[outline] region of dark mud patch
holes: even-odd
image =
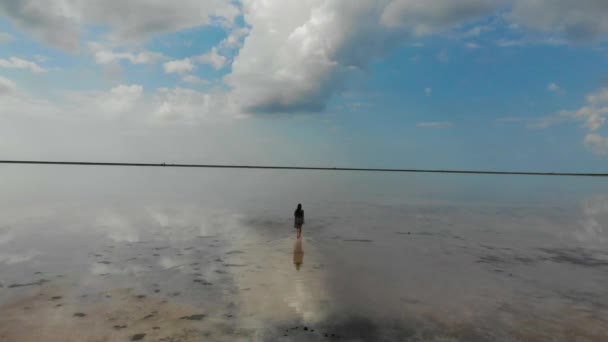
[[[73,316],[74,317],[82,318],[87,316],[87,314],[79,312],[78,313],[74,313]]]
[[[483,255],[478,258],[477,263],[496,264],[534,264],[540,260],[533,258],[514,255],[499,255],[489,254],[487,255]]]
[[[146,335],[147,334],[141,333],[143,334],[136,334],[131,337],[131,341],[139,341],[144,339]]]
[[[36,282],[19,284],[12,284],[7,287],[10,288],[15,288],[33,286],[40,286],[44,284],[45,283],[49,282],[49,280],[43,279],[37,281]]]
[[[544,248],[540,250],[548,255],[547,260],[557,263],[574,265],[588,267],[604,267],[608,266],[608,255],[604,252],[596,252],[583,249],[571,249],[549,248]]]
[[[157,312],[153,312],[148,315],[144,317],[143,316],[143,320],[146,320],[152,318],[157,315]]]
[[[205,314],[196,314],[194,315],[180,317],[181,320],[202,321],[206,316]]]
[[[196,279],[192,282],[196,283],[200,283],[199,284],[207,286],[211,286],[213,285],[212,283],[205,280],[200,279]]]

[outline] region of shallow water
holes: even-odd
[[[108,341],[137,339],[148,341],[607,341],[608,335],[608,188],[603,180],[449,176],[333,174],[319,173],[116,169],[11,167],[0,170],[0,205],[0,341]],[[302,202],[307,214],[303,241],[296,241],[291,214],[297,203]]]

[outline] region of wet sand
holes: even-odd
[[[363,341],[393,340],[458,341],[605,341],[608,337],[608,295],[605,285],[608,280],[608,253],[596,248],[587,248],[565,236],[585,233],[567,228],[578,221],[576,209],[567,214],[560,210],[427,205],[396,207],[360,206],[354,215],[352,203],[342,207],[335,205],[331,215],[308,219],[304,239],[297,242],[289,218],[272,215],[256,218],[215,209],[189,208],[81,208],[78,215],[65,222],[61,206],[40,217],[18,216],[2,236],[13,236],[3,244],[0,266],[2,272],[0,341],[110,341],[123,340],[166,341],[266,341],[275,340],[298,341],[322,340]],[[61,228],[43,229],[48,222],[63,222]],[[522,229],[537,224],[537,229]],[[349,214],[334,215],[343,210]]]
[[[608,196],[592,195],[562,204],[521,205],[516,203],[483,203],[468,201],[347,201],[336,197],[304,205],[307,215],[302,241],[296,240],[290,211],[282,201],[270,199],[242,206],[185,200],[148,199],[136,201],[112,198],[93,202],[65,201],[23,204],[4,201],[0,215],[0,341],[475,341],[608,341],[608,237],[603,229],[608,222]]]

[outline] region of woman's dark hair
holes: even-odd
[[[303,211],[302,209],[302,205],[300,204],[298,204],[297,208],[294,213],[294,215],[298,216],[302,215]]]

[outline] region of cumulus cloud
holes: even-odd
[[[449,63],[450,59],[449,55],[447,50],[443,49],[445,50],[440,51],[437,56],[437,60],[442,63],[445,64]]]
[[[466,38],[467,37],[477,37],[481,36],[484,32],[486,32],[494,30],[494,27],[489,25],[480,25],[469,29],[467,31],[463,32],[461,36]]]
[[[225,118],[231,118],[238,115],[224,93],[208,93],[177,87],[179,88],[161,88],[153,100],[156,109],[153,114],[153,121],[158,122],[190,122],[204,120],[208,122],[221,120]]]
[[[221,69],[222,68],[226,65],[227,59],[227,58],[219,54],[216,47],[214,47],[209,53],[202,55],[197,58],[197,61],[204,64],[208,64],[212,66],[217,70]]]
[[[224,79],[233,90],[235,96],[247,112],[276,112],[321,111],[332,96],[343,89],[347,77],[362,71],[375,59],[386,54],[403,42],[414,37],[436,33],[455,27],[467,20],[492,12],[496,7],[495,2],[483,0],[467,0],[457,1],[445,0],[417,1],[389,0],[331,1],[316,0],[310,1],[285,0],[281,1],[245,0],[243,4],[244,18],[250,29],[242,47],[232,65],[232,73]]]
[[[547,86],[547,90],[551,92],[557,93],[562,91],[562,88],[557,84],[553,82]]]
[[[95,47],[96,44],[93,44],[94,55],[96,63],[101,64],[111,64],[117,61],[126,60],[133,64],[152,64],[156,62],[165,58],[163,54],[154,52],[146,51],[137,53],[129,52],[115,52],[111,49],[107,49]]]
[[[192,75],[185,75],[182,80],[186,83],[198,85],[203,84],[207,84],[208,82],[196,76]]]
[[[120,85],[107,90],[87,91],[66,91],[57,93],[57,99],[53,101],[44,100],[23,92],[14,91],[16,86],[9,80],[0,77],[0,95],[2,99],[0,103],[0,112],[7,115],[24,116],[31,116],[35,118],[55,118],[59,117],[66,120],[83,119],[98,121],[115,121],[157,125],[163,123],[212,123],[228,122],[235,119],[246,117],[231,99],[228,94],[219,90],[201,91],[177,87],[173,88],[163,88],[147,93],[142,85]],[[3,91],[4,87],[9,90]]]
[[[166,62],[163,66],[165,72],[182,75],[184,83],[199,84],[203,81],[190,75],[198,63],[208,64],[219,70],[232,62],[232,71],[224,79],[229,93],[220,95],[241,106],[239,111],[249,113],[286,113],[302,111],[313,112],[322,111],[333,96],[343,90],[349,77],[362,72],[376,59],[385,55],[401,44],[416,37],[440,33],[456,28],[464,32],[457,37],[476,37],[491,29],[490,25],[462,26],[462,24],[494,13],[507,3],[506,11],[513,10],[507,17],[525,27],[540,31],[562,32],[570,39],[594,38],[608,31],[603,20],[606,6],[602,0],[584,0],[576,2],[565,0],[428,0],[424,1],[410,0],[246,0],[234,1],[212,0],[207,1],[191,0],[47,0],[0,0],[0,12],[8,17],[15,25],[47,43],[69,50],[77,48],[84,28],[99,24],[110,29],[105,38],[113,47],[94,50],[96,63],[109,64],[123,60],[136,64],[154,63],[162,58],[161,54],[125,49],[122,43],[142,40],[154,34],[211,24],[224,25],[229,35],[207,54]],[[496,42],[499,47],[522,46],[526,41],[501,39]],[[442,52],[436,57],[445,64],[450,60],[447,52]],[[171,110],[157,112],[159,117],[171,117]],[[234,23],[241,13],[246,27]],[[466,47],[473,49],[480,46],[467,42]],[[537,13],[547,7],[547,13]]]
[[[604,136],[594,133],[589,133],[585,138],[584,143],[586,147],[593,151],[597,154],[604,156],[608,156],[608,138]]]
[[[23,59],[15,57],[11,57],[8,59],[0,59],[0,67],[4,68],[23,69],[29,70],[35,73],[42,73],[47,71],[38,65],[37,63]]]
[[[382,23],[388,26],[393,27],[405,28],[412,31],[417,35],[426,35],[436,33],[454,26],[461,23],[466,20],[489,14],[496,10],[497,6],[497,1],[489,0],[461,0],[457,1],[449,0],[428,0],[424,1],[412,0],[394,0],[384,9],[381,19]]]
[[[19,28],[29,33],[36,38],[46,43],[66,50],[73,51],[77,50],[78,46],[78,42],[81,31],[79,24],[81,17],[80,11],[74,6],[76,2],[71,2],[55,0],[44,1],[32,0],[0,0],[0,14],[4,14]]]
[[[64,103],[48,107],[55,108],[65,116],[70,114],[78,116],[87,115],[90,117],[94,117],[112,119],[120,118],[126,114],[134,116],[144,110],[145,103],[144,98],[144,88],[140,85],[120,85],[105,91],[67,92],[63,93]]]
[[[12,81],[8,79],[1,76],[0,77],[0,95],[11,93],[15,91],[17,87],[15,83]]]
[[[569,120],[583,121],[583,127],[587,132],[583,142],[585,146],[598,155],[608,155],[608,138],[602,135],[601,132],[606,122],[608,114],[608,88],[602,88],[586,97],[586,104],[577,110],[571,111],[564,110],[553,116],[541,119],[539,123],[534,127],[539,128],[546,128],[552,125],[560,123]]]
[[[514,0],[513,9],[511,16],[512,20],[523,26],[537,31],[563,34],[569,39],[575,41],[587,41],[599,38],[603,35],[608,33],[608,2],[604,0]]]
[[[170,61],[164,64],[164,69],[165,73],[171,73],[182,74],[190,72],[195,69],[194,68],[194,64],[190,58],[186,58],[186,59]]]
[[[608,88],[603,88],[587,97],[587,105],[574,112],[570,112],[572,116],[585,121],[585,127],[592,133],[598,132],[604,125],[606,121],[606,117],[608,114]]]
[[[519,40],[507,39],[502,38],[496,41],[496,45],[500,47],[521,47],[526,45],[526,42],[522,40]]]
[[[111,89],[108,93],[100,96],[96,99],[96,102],[99,107],[112,113],[125,113],[132,109],[135,105],[143,96],[143,87],[139,85],[121,85]]]
[[[426,128],[448,128],[452,126],[453,125],[449,122],[421,122],[416,125],[417,127]]]
[[[245,27],[238,27],[234,28],[226,38],[220,42],[219,47],[220,50],[229,50],[237,48],[241,46],[243,39],[249,34],[249,29]]]
[[[181,30],[188,28],[211,24],[215,21],[231,26],[240,11],[231,1],[217,0],[175,0],[171,1],[159,0],[46,0],[0,0],[0,13],[8,17],[17,27],[29,33],[36,38],[48,44],[73,52],[78,49],[81,34],[86,26],[95,25],[107,26],[111,29],[110,38],[120,41],[134,41],[147,38],[154,34]]]

